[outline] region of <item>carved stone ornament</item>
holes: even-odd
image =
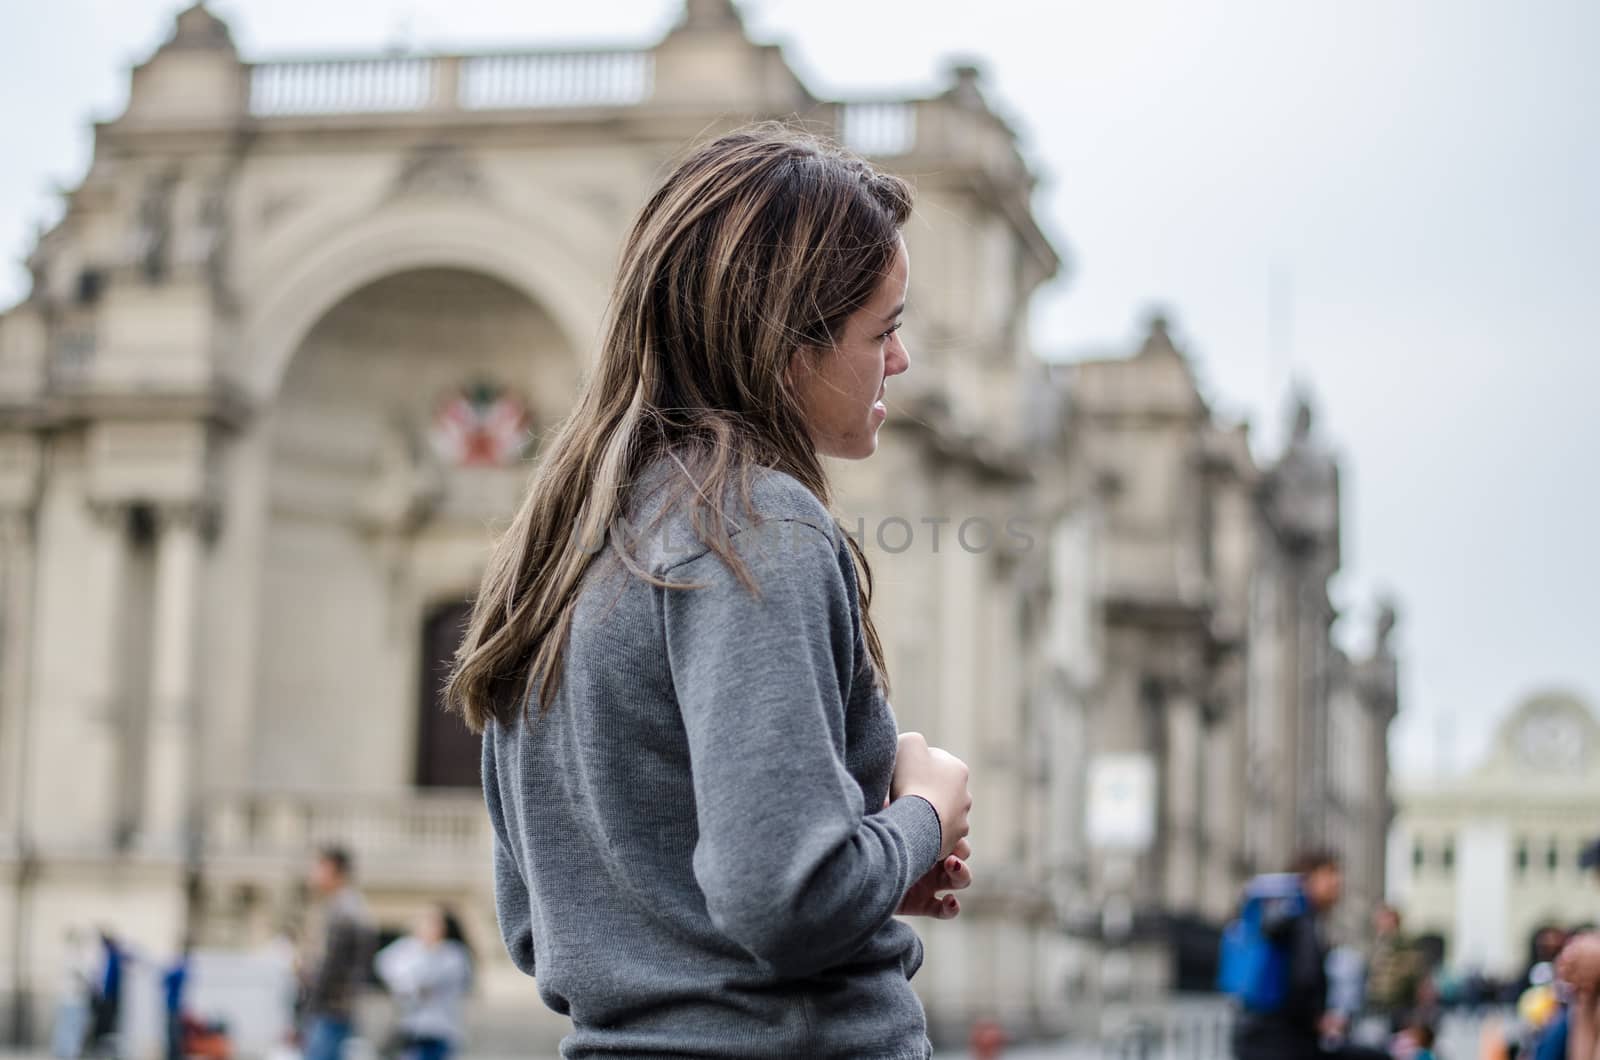
[[[272,189],[263,196],[256,209],[257,224],[264,230],[275,226],[306,202],[308,195],[302,188]]]
[[[1298,395],[1294,409],[1291,441],[1272,474],[1274,513],[1280,525],[1294,533],[1313,540],[1327,539],[1337,534],[1339,527],[1337,458],[1314,437],[1312,411],[1308,398]]]
[[[482,197],[487,189],[479,167],[475,161],[454,145],[436,144],[421,147],[403,162],[391,190],[391,197],[423,196]]]
[[[176,172],[170,170],[152,176],[147,181],[139,204],[134,233],[132,257],[148,281],[157,282],[164,278],[169,265],[170,251],[172,202],[178,179]]]
[[[209,497],[156,501],[128,498],[88,498],[87,507],[93,519],[102,527],[122,533],[130,530],[137,510],[146,519],[152,532],[158,534],[171,529],[194,530],[202,541],[208,545],[214,543],[220,535],[222,526],[222,511],[218,500]]]
[[[178,14],[167,47],[213,49],[224,48],[230,50],[234,48],[229,29],[223,21],[206,8],[204,2],[197,2]]]
[[[359,514],[362,525],[370,531],[381,533],[403,533],[420,526],[432,515],[444,496],[445,486],[443,469],[435,456],[429,452],[414,430],[403,421],[390,421],[380,438],[372,477],[361,499]]]
[[[1386,656],[1392,654],[1391,638],[1398,621],[1397,605],[1391,600],[1385,598],[1380,604],[1379,614],[1375,624],[1375,655]]]
[[[158,504],[155,508],[158,527],[162,530],[181,529],[193,529],[204,543],[213,545],[220,535],[222,527],[222,513],[220,505],[214,498],[206,497]]]
[[[436,407],[429,434],[433,450],[448,467],[506,467],[522,459],[531,440],[531,418],[526,404],[504,388],[492,382],[480,382],[445,395]]]
[[[689,29],[742,29],[742,20],[737,7],[731,0],[686,0],[683,15],[679,24],[680,28]]]

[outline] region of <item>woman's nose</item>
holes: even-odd
[[[909,353],[904,343],[896,333],[887,353],[885,364],[885,376],[892,376],[904,373],[909,367]]]

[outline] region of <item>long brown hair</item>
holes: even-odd
[[[850,315],[869,300],[892,263],[912,203],[909,185],[829,143],[772,123],[724,135],[689,154],[644,206],[624,245],[599,357],[574,410],[550,440],[513,522],[493,551],[446,689],[446,703],[479,732],[492,720],[510,723],[536,689],[541,715],[553,701],[580,582],[593,554],[576,543],[602,540],[629,501],[628,491],[641,470],[664,453],[676,457],[693,482],[692,522],[698,535],[753,589],[730,544],[721,507],[731,485],[747,500],[750,472],[761,466],[791,474],[831,510],[831,489],[785,371],[791,356],[823,356]],[[864,636],[880,683],[887,684],[881,645],[870,615],[872,575],[859,543],[847,535],[857,569]],[[633,574],[659,582],[623,555]]]

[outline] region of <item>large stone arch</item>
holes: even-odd
[[[450,785],[475,774],[478,746],[462,739],[458,720],[441,721],[436,700],[441,660],[455,651],[431,625],[441,605],[469,599],[478,583],[494,527],[511,515],[525,490],[528,464],[513,454],[474,463],[448,447],[436,452],[430,434],[454,395],[479,382],[524,402],[535,431],[565,415],[577,390],[581,354],[569,345],[552,313],[519,287],[474,262],[470,267],[391,268],[344,295],[307,328],[274,385],[253,438],[261,468],[252,499],[257,515],[257,633],[253,636],[255,728],[250,750],[256,775],[292,786],[393,792],[411,785]]]
[[[449,268],[486,274],[524,293],[551,316],[585,369],[593,353],[608,280],[592,246],[579,246],[565,233],[530,217],[484,207],[465,200],[394,203],[330,233],[324,227],[314,240],[299,240],[256,261],[244,272],[264,284],[260,295],[248,303],[240,350],[239,374],[252,397],[269,402],[279,388],[289,364],[313,326],[350,295],[388,275],[425,268]]]

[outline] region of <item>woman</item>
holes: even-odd
[[[923,960],[920,939],[895,913],[952,917],[960,908],[950,891],[969,885],[967,767],[914,733],[899,735],[888,703],[865,558],[832,517],[823,456],[862,460],[875,451],[886,381],[909,367],[898,332],[910,267],[899,231],[912,209],[907,184],[833,148],[771,126],[719,138],[685,160],[646,204],[625,245],[598,362],[574,412],[550,442],[514,524],[493,553],[447,693],[483,737],[483,785],[494,832],[497,911],[507,949],[550,1007],[573,1021],[560,1055],[923,1059],[930,1054],[923,1009],[908,982]]]
[[[447,1060],[460,1040],[463,1027],[464,1003],[472,981],[471,953],[455,914],[440,905],[428,909],[419,919],[413,933],[395,940],[377,953],[374,964],[378,976],[395,999],[398,1009],[398,1055],[406,1060]]]

